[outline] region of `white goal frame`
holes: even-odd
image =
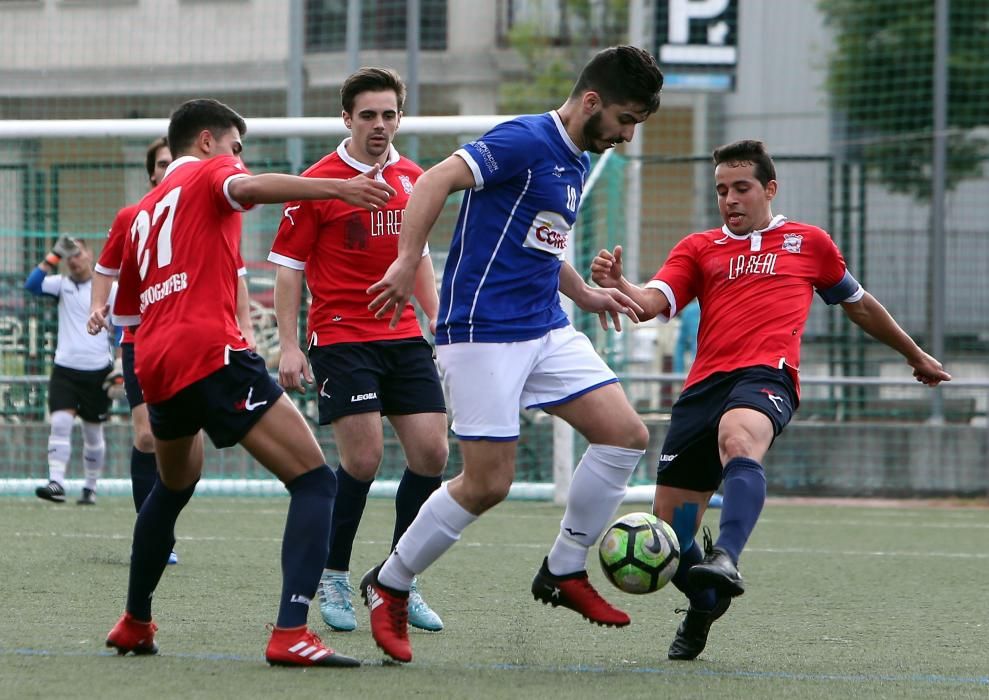
[[[83,120],[0,120],[0,139],[70,139],[77,140],[114,138],[153,139],[167,133],[168,119],[87,119]],[[565,501],[574,467],[574,431],[566,422],[553,417],[553,483],[516,482],[511,488],[509,498],[553,501],[560,505]],[[346,136],[349,132],[339,117],[246,118],[248,138],[287,138]],[[401,125],[402,136],[454,135],[464,140],[478,136],[500,123],[512,119],[514,115],[476,115],[472,116],[404,116]],[[282,486],[277,480],[203,479],[197,490],[206,493],[253,494],[282,492]],[[36,479],[0,479],[0,493],[22,493],[30,491]],[[584,198],[588,195],[614,151],[608,150],[595,164],[584,190]],[[103,479],[101,483],[101,493],[129,493],[130,485],[128,479]],[[631,487],[625,501],[650,502],[653,494],[653,486]],[[370,495],[391,496],[397,487],[396,481],[375,480]],[[573,317],[573,303],[564,297],[564,309]],[[572,256],[574,246],[568,246],[567,255]],[[76,485],[70,478],[68,486]]]

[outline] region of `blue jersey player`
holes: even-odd
[[[463,472],[432,494],[389,558],[363,578],[360,589],[371,612],[372,635],[386,654],[399,661],[411,661],[406,604],[410,582],[455,543],[469,524],[507,496],[514,475],[520,408],[540,408],[571,423],[590,443],[574,474],[560,533],[532,583],[536,600],[570,608],[595,623],[620,627],[629,623],[628,615],[610,605],[590,585],[585,568],[588,551],[608,524],[625,493],[628,480],[647,446],[648,434],[612,372],[596,354],[588,339],[573,328],[560,304],[559,291],[585,311],[599,314],[606,328],[609,315],[618,329],[622,313],[637,321],[638,306],[618,290],[591,288],[564,259],[589,168],[588,152],[600,153],[633,137],[636,127],[657,110],[664,76],[648,52],[621,45],[600,52],[585,66],[564,106],[546,114],[521,117],[497,126],[421,176],[407,204],[397,260],[371,289],[373,310],[397,322],[414,289],[416,267],[428,234],[450,193],[466,190],[443,277],[436,336],[437,352],[463,457]]]

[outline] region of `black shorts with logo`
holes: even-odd
[[[780,434],[791,419],[798,403],[795,386],[787,371],[766,366],[756,366],[713,375],[686,389],[672,408],[670,427],[663,445],[658,466],[657,484],[702,492],[716,490],[722,481],[722,466],[718,446],[718,429],[721,418],[728,410],[741,407],[755,409],[765,414],[773,423],[774,437]]]
[[[229,364],[184,388],[164,402],[148,404],[150,423],[153,434],[160,440],[171,440],[193,435],[203,428],[217,449],[237,444],[284,392],[280,386],[270,377],[263,359],[251,350],[229,352]]]
[[[446,407],[442,387],[433,357],[432,348],[426,340],[421,338],[373,341],[365,343],[342,343],[310,348],[309,354],[319,395],[319,425],[326,425],[343,416],[376,411],[383,415],[406,415],[424,413],[446,413]]]
[[[121,352],[122,370],[125,392],[128,403],[131,410],[145,403],[145,399],[134,368],[135,356],[134,352],[135,344],[130,342],[121,344]]]
[[[112,369],[112,364],[100,370],[80,370],[54,365],[50,378],[48,396],[48,406],[50,412],[61,410],[74,410],[81,419],[87,422],[104,422],[108,417],[111,401],[103,384]]]

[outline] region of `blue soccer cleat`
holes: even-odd
[[[320,612],[325,623],[335,631],[354,631],[357,627],[356,618],[352,602],[353,590],[349,580],[349,572],[334,572],[324,571],[321,577],[318,590],[320,602]]]
[[[175,551],[171,551],[168,558],[167,565],[178,565],[179,561],[178,557]]]
[[[437,632],[442,630],[444,626],[441,618],[430,607],[423,599],[418,589],[417,583],[417,579],[413,579],[409,593],[408,606],[408,623],[417,628],[428,631]]]

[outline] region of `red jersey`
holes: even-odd
[[[685,383],[685,388],[715,373],[762,365],[788,369],[799,391],[798,377],[800,344],[815,289],[825,292],[845,280],[846,264],[840,252],[828,234],[820,228],[776,217],[768,228],[742,237],[720,228],[689,235],[675,246],[664,264],[647,286],[659,289],[669,299],[671,317],[696,297],[701,307],[696,356]]]
[[[125,237],[138,210],[138,204],[134,203],[121,209],[116,215],[108,232],[106,242],[95,267],[95,271],[106,276],[117,277],[119,272]],[[131,326],[125,327],[121,343],[134,343],[134,333]]]
[[[304,270],[312,298],[308,319],[309,345],[317,345],[422,337],[412,304],[407,305],[396,328],[389,328],[390,316],[377,320],[367,306],[371,299],[366,290],[381,278],[397,256],[399,236],[405,208],[414,184],[422,172],[421,168],[392,148],[388,160],[377,176],[395,190],[396,194],[379,210],[371,211],[337,200],[294,201],[284,205],[284,214],[268,258],[271,262],[297,270]],[[334,151],[302,173],[308,177],[347,178],[369,171],[370,167],[353,159],[346,151],[347,139]]]
[[[240,160],[230,155],[201,160],[188,156],[177,159],[170,165],[161,183],[140,201],[124,245],[113,321],[119,325],[142,325],[135,344],[135,370],[148,403],[158,403],[226,365],[229,351],[247,348],[236,321],[236,303],[241,227],[240,212],[246,209],[226,194],[229,180],[250,174]]]

